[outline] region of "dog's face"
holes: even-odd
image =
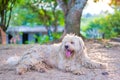
[[[61,46],[63,54],[66,58],[68,58],[72,57],[77,54],[80,54],[82,51],[84,47],[84,45],[83,40],[79,37],[72,34],[68,34],[63,38],[62,42],[62,46]]]

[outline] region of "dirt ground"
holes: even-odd
[[[108,67],[105,71],[105,69],[91,69],[86,72],[86,74],[82,75],[74,75],[70,73],[66,72],[63,72],[55,69],[49,70],[49,71],[45,73],[41,73],[36,71],[31,71],[26,73],[22,75],[17,75],[15,72],[15,67],[6,65],[5,61],[11,56],[18,55],[22,55],[25,50],[33,46],[34,45],[0,45],[0,80],[120,80],[120,42],[113,42],[111,41],[107,43],[106,42],[92,41],[85,41],[86,46],[88,50],[88,54],[91,59],[101,62],[106,63],[108,63]]]

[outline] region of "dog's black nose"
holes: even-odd
[[[65,48],[68,49],[68,45],[65,45]]]

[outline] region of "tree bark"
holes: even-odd
[[[2,30],[2,28],[0,28],[0,44],[6,44],[6,33]],[[1,26],[0,26],[1,27]]]
[[[57,0],[57,1],[59,5],[62,9],[64,13],[65,17],[65,27],[63,36],[67,33],[73,33],[79,36],[81,36],[80,33],[80,27],[81,17],[83,9],[85,6],[87,2],[87,0],[67,0],[69,1],[63,0]]]
[[[80,20],[81,16],[81,13],[78,11],[71,10],[65,17],[65,33],[73,33],[77,35],[80,35],[80,22],[81,18]]]

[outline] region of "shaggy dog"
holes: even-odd
[[[85,46],[83,40],[79,37],[75,35],[71,34],[68,34],[63,38],[62,43],[50,45],[44,45],[36,46],[30,49],[24,53],[24,55],[19,58],[14,57],[10,59],[10,57],[7,61],[9,64],[14,63],[15,63],[17,67],[16,66],[16,71],[18,74],[22,74],[32,69],[42,72],[46,71],[51,68],[56,68],[60,70],[65,71],[71,72],[75,74],[83,74],[84,72],[84,68],[94,69],[97,68],[101,69],[102,68],[106,68],[106,65],[98,62],[93,61],[90,59],[89,59],[87,55]],[[16,62],[14,61],[17,60]]]

